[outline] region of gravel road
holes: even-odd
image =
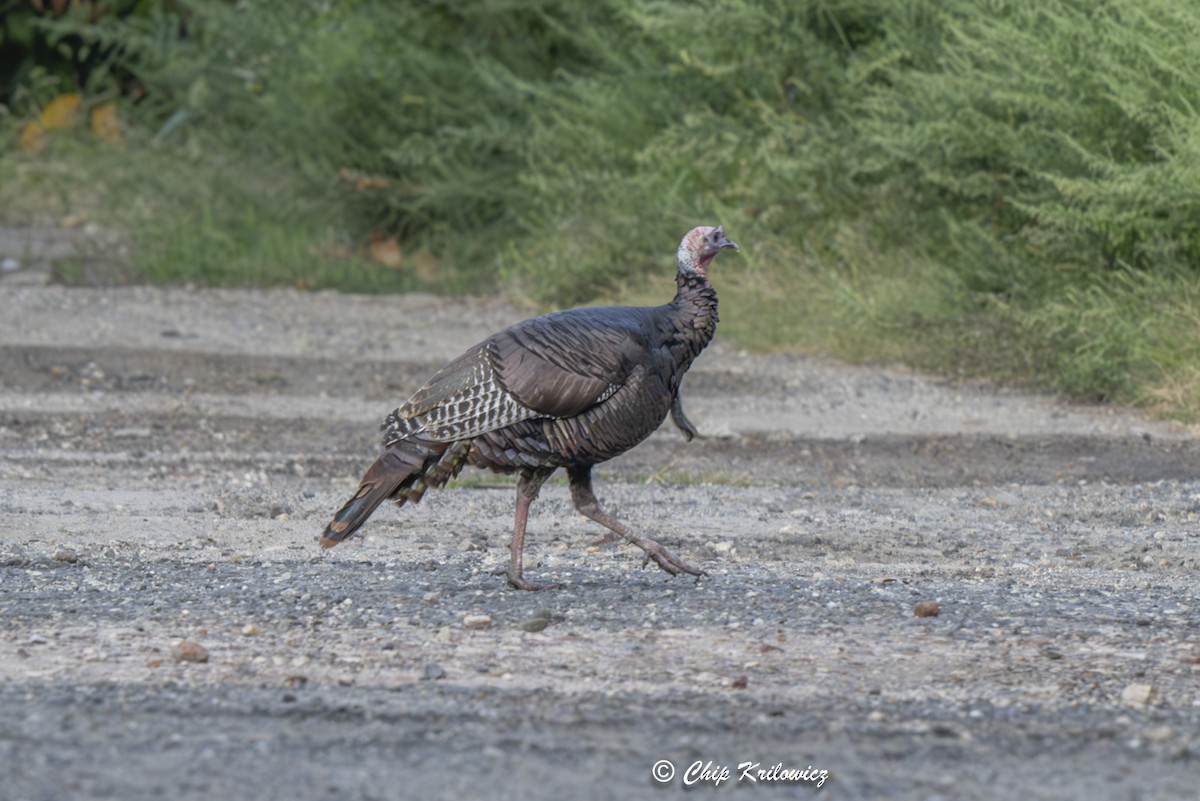
[[[178,289],[70,289],[27,282],[0,286],[0,799],[568,799],[673,798],[693,781],[706,795],[846,799],[1194,799],[1200,796],[1200,440],[1194,431],[1123,412],[890,370],[848,367],[794,356],[751,356],[717,341],[684,381],[685,407],[707,439],[687,444],[670,423],[639,448],[597,470],[597,493],[616,513],[710,573],[699,581],[644,569],[634,548],[596,542],[603,530],[573,512],[564,482],[549,483],[533,511],[525,556],[529,578],[567,582],[561,591],[522,594],[504,584],[514,491],[510,479],[475,472],[415,507],[381,509],[358,537],[322,555],[315,537],[376,453],[377,422],[439,365],[522,312],[483,300]],[[939,615],[917,617],[921,602],[936,602]]]

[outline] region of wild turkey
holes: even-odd
[[[657,307],[598,307],[567,310],[526,320],[496,333],[442,368],[382,424],[384,452],[366,473],[356,494],[338,511],[319,541],[326,549],[351,536],[383,500],[417,503],[428,488],[442,486],[467,464],[519,476],[508,582],[515,588],[531,590],[560,586],[535,584],[523,577],[522,551],[529,508],[542,485],[557,468],[566,468],[576,510],[644,550],[643,567],[651,560],[668,573],[703,574],[652,540],[634,533],[600,507],[591,486],[591,467],[631,449],[659,427],[668,413],[689,441],[697,433],[681,407],[679,392],[684,373],[713,336],[717,320],[717,298],[705,271],[720,250],[739,247],[725,236],[722,227],[697,227],[684,235],[677,253],[677,292],[673,302]]]

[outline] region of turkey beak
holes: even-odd
[[[714,254],[724,249],[732,249],[735,251],[740,251],[739,246],[734,242],[726,237],[723,230],[723,226],[718,226],[713,232],[709,247],[709,250]]]

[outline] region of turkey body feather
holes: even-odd
[[[647,551],[645,557],[671,573],[700,573],[651,540],[635,535],[599,507],[590,487],[590,468],[635,446],[660,426],[669,413],[690,441],[697,432],[683,412],[679,394],[681,381],[689,366],[712,337],[717,320],[716,295],[704,270],[719,250],[736,247],[719,228],[702,227],[686,234],[678,252],[677,295],[671,303],[656,307],[590,307],[557,312],[526,320],[497,332],[442,368],[384,420],[383,454],[366,473],[355,496],[337,513],[320,540],[327,548],[350,536],[382,501],[416,502],[429,487],[441,486],[468,464],[497,471],[519,473],[517,513],[508,582],[525,590],[543,587],[523,579],[520,556],[528,508],[542,484],[556,468],[567,468],[578,510]]]

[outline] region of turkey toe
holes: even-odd
[[[681,573],[685,573],[699,577],[705,575],[705,572],[685,562],[673,553],[652,540],[643,540],[639,545],[645,550],[645,556],[643,562],[643,568],[652,560],[663,570],[673,576]]]
[[[559,589],[565,586],[563,583],[557,582],[538,583],[527,580],[520,576],[510,576],[508,578],[508,584],[515,589],[530,591],[535,591]]]

